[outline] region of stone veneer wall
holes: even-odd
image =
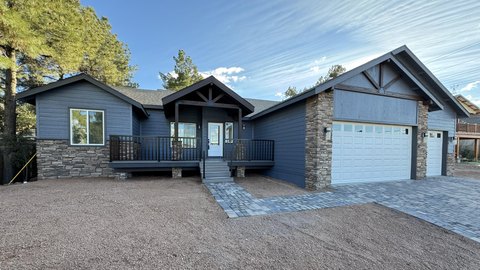
[[[113,171],[109,166],[109,145],[107,142],[105,146],[70,146],[68,140],[37,140],[37,156],[38,180],[47,179],[83,177],[116,177]]]
[[[456,161],[454,153],[449,153],[447,154],[446,167],[446,175],[449,176],[454,176],[455,166]]]
[[[331,183],[332,149],[332,145],[331,134],[328,138],[324,132],[324,128],[329,128],[331,131],[333,119],[333,91],[324,92],[307,99],[306,106],[306,154],[305,158],[306,166],[306,180],[305,184],[307,189],[312,190],[316,190],[328,187]]]
[[[424,104],[423,101],[419,101],[417,107],[418,117],[417,122],[418,126],[417,133],[417,151],[416,170],[416,174],[415,179],[420,180],[418,179],[423,179],[426,177],[427,157],[427,138],[422,135],[427,134],[428,128],[428,105]]]

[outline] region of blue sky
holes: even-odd
[[[440,80],[446,87],[464,95],[480,105],[480,1],[360,1],[216,1],[138,1],[118,0],[114,1],[82,0],[83,5],[92,6],[99,16],[107,17],[119,39],[128,44],[132,54],[132,64],[139,66],[134,78],[142,88],[153,89],[162,88],[162,82],[158,77],[158,72],[170,72],[173,68],[173,57],[180,49],[184,49],[202,73],[214,75],[245,97],[269,99],[281,99],[277,94],[292,86],[302,89],[306,86],[310,86],[334,64],[341,64],[350,69],[402,45],[406,44]]]

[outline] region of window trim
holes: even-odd
[[[234,131],[234,122],[230,121],[228,121],[224,123],[224,142],[228,144],[233,144],[234,142],[234,136],[235,138]],[[227,139],[226,137],[227,131],[227,124],[231,124],[232,130],[231,138]]]
[[[178,122],[179,126],[179,131],[180,129],[180,124],[188,124],[193,125],[195,126],[194,131],[195,129],[195,136],[193,137],[177,136],[180,138],[188,138],[195,139],[194,141],[194,145],[192,146],[183,147],[186,149],[194,149],[198,147],[197,143],[197,123],[193,122],[180,122],[180,121]],[[171,147],[174,138],[175,136],[171,134],[174,133],[174,129],[175,121],[171,121],[170,124],[170,131],[171,143],[170,141]],[[182,143],[182,148],[183,146],[183,141]],[[173,125],[173,130],[172,128]]]
[[[69,108],[69,121],[70,131],[69,129],[70,137],[70,145],[75,146],[105,146],[105,110],[93,109],[73,108]],[[72,112],[76,110],[85,111],[87,112],[87,123],[86,127],[87,139],[87,143],[85,144],[77,144],[73,142],[73,135]],[[91,144],[89,143],[90,139],[89,128],[90,124],[89,119],[89,112],[101,112],[102,114],[102,136],[103,136],[101,144]]]

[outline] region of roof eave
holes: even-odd
[[[162,98],[162,102],[163,106],[168,106],[168,104],[173,102],[178,99],[195,91],[201,88],[210,84],[214,84],[222,90],[232,97],[248,110],[252,113],[254,112],[254,106],[249,102],[240,96],[232,90],[227,86],[212,76],[209,77],[190,86],[189,86],[169,95]]]
[[[470,117],[470,114],[466,110],[456,99],[452,94],[438,79],[422,62],[418,59],[408,47],[404,45],[400,47],[393,51],[392,52],[393,56],[399,54],[403,52],[405,53],[431,78],[434,82],[449,98],[455,106],[453,106],[455,110],[456,108],[457,113],[461,113],[462,114],[466,117]]]
[[[138,102],[123,94],[109,86],[97,80],[86,74],[81,74],[64,79],[42,86],[16,94],[16,100],[23,100],[31,97],[32,98],[38,94],[61,87],[66,85],[84,80],[88,82],[93,84],[98,87],[136,107],[144,113],[148,118],[149,114],[145,110],[142,104]]]

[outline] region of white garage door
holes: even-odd
[[[332,137],[333,142],[332,153],[332,184],[345,183],[366,182],[411,179],[412,127],[404,126],[381,125],[341,122],[333,122]]]
[[[427,176],[438,176],[442,174],[442,153],[443,139],[443,135],[441,131],[428,131],[427,152]]]

